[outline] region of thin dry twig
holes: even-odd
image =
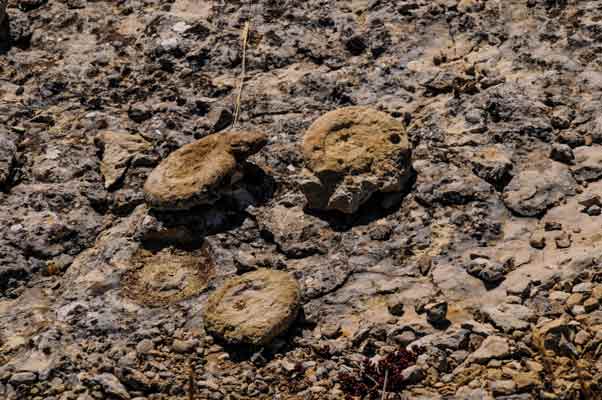
[[[246,52],[249,33],[250,27],[250,22],[247,21],[244,26],[241,36],[242,46],[242,67],[239,88],[236,100],[235,111],[233,122],[234,127],[238,122],[240,114],[241,102],[242,95],[246,73]]]
[[[385,374],[383,386],[381,400],[385,400],[387,395],[386,387],[387,388],[389,370],[387,368],[385,371]]]

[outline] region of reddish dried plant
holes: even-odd
[[[415,364],[417,355],[405,349],[399,349],[399,350],[389,354],[375,362],[369,359],[364,360],[362,367],[349,372],[339,374],[338,378],[342,388],[348,399],[355,397],[363,398],[366,396],[371,399],[377,399],[383,389],[387,392],[400,392],[405,388],[406,384],[402,372],[405,369]]]

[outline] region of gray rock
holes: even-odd
[[[591,293],[594,286],[592,282],[583,282],[573,286],[572,291],[574,293]]]
[[[109,373],[105,373],[97,375],[92,379],[96,382],[101,386],[106,394],[117,397],[117,398],[122,400],[126,400],[130,399],[130,395],[126,389],[120,381],[113,375]]]
[[[489,284],[495,284],[504,280],[506,275],[509,270],[509,266],[503,263],[479,257],[469,261],[468,265],[466,267],[467,272]]]
[[[575,157],[575,165],[571,169],[574,177],[579,181],[594,181],[602,177],[602,146],[595,145],[593,146],[584,146],[574,149]]]
[[[96,136],[95,142],[102,152],[101,172],[104,178],[106,189],[112,188],[122,177],[126,170],[129,166],[130,162],[135,154],[150,149],[151,145],[145,139],[138,135],[133,135],[126,133],[106,131]]]
[[[550,158],[556,161],[561,162],[566,164],[570,164],[574,163],[575,157],[571,148],[571,147],[565,144],[554,143],[551,149]]]
[[[491,185],[474,175],[469,171],[465,169],[460,169],[453,165],[443,164],[433,164],[422,162],[414,164],[418,174],[417,183],[417,196],[419,200],[431,206],[440,205],[466,204],[474,201],[484,201],[493,193],[493,189]]]
[[[503,200],[507,207],[517,214],[523,216],[536,216],[546,211],[551,207],[557,204],[568,196],[573,196],[576,192],[576,183],[566,166],[556,162],[551,161],[541,165],[537,168],[520,171],[510,182],[504,190],[503,196]]]
[[[516,392],[516,383],[511,380],[498,380],[490,383],[490,387],[491,391],[495,396],[506,395],[510,395]]]
[[[507,181],[510,177],[513,166],[511,155],[503,145],[494,145],[484,147],[475,152],[470,154],[469,160],[473,166],[473,169],[476,175],[493,185],[498,187]]]
[[[441,324],[445,322],[448,308],[448,302],[442,301],[435,303],[427,304],[424,308],[425,314],[426,312],[427,321],[435,325]]]
[[[140,354],[147,354],[153,350],[154,349],[154,345],[152,341],[148,339],[143,339],[143,340],[139,342],[136,346],[136,351]]]
[[[320,234],[320,232],[329,225],[324,221],[303,212],[302,208],[298,206],[288,207],[277,205],[268,210],[261,210],[256,215],[260,229],[270,233],[281,251],[288,256],[294,258],[301,258],[316,254],[322,254],[327,253],[326,244]]]
[[[15,384],[19,384],[30,383],[35,382],[37,379],[37,375],[31,372],[20,372],[13,374],[10,379],[10,382]]]
[[[417,365],[413,365],[403,370],[401,374],[405,383],[412,385],[417,383],[421,381],[425,378],[426,374],[423,368]]]
[[[503,330],[505,332],[510,333],[516,330],[524,330],[529,329],[531,320],[536,316],[533,310],[525,306],[518,304],[502,304],[496,307],[488,307],[483,310],[484,315],[499,329]]]
[[[546,239],[544,233],[541,231],[536,231],[531,235],[529,243],[530,243],[531,247],[535,248],[536,249],[544,249],[546,244]]]

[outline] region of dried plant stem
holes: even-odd
[[[241,37],[242,45],[242,67],[240,79],[239,88],[236,100],[235,111],[233,122],[234,127],[238,122],[240,114],[241,102],[242,95],[244,84],[246,72],[246,51],[250,26],[250,22],[246,22],[243,29]]]
[[[385,400],[387,396],[387,390],[386,392],[387,387],[389,370],[387,368],[385,371],[385,374],[383,386],[381,400]]]

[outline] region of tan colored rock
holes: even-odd
[[[95,144],[102,149],[102,153],[101,172],[105,181],[105,188],[109,189],[115,185],[123,175],[127,169],[134,154],[151,148],[151,144],[139,135],[134,135],[121,132],[104,131],[99,134],[95,137]]]
[[[204,315],[205,327],[208,332],[234,344],[264,345],[287,330],[296,317],[299,309],[300,301],[300,289],[295,279],[285,272],[266,269],[260,269],[230,279],[220,288],[210,296]]]
[[[468,363],[477,363],[484,364],[493,359],[504,359],[509,357],[511,353],[509,344],[507,339],[499,336],[488,336],[482,343],[478,349],[468,357]]]
[[[302,188],[308,201],[308,207],[313,209],[336,210],[346,213],[353,213],[376,192],[397,192],[403,189],[411,174],[411,151],[406,132],[402,123],[392,118],[388,114],[366,107],[347,107],[326,113],[311,125],[304,136],[303,153],[306,163],[306,168],[303,174]]]
[[[182,147],[171,154],[156,167],[149,176],[144,186],[145,198],[152,207],[167,210],[181,210],[188,209],[201,204],[213,204],[220,196],[219,189],[234,183],[240,177],[238,163],[245,160],[249,156],[259,151],[267,142],[266,134],[251,132],[227,132],[211,135]]]

